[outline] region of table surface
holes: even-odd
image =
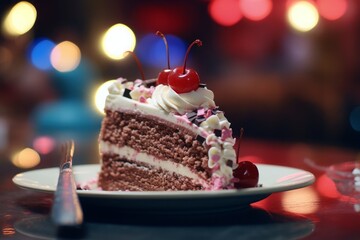
[[[294,167],[312,172],[316,177],[315,183],[305,188],[272,194],[265,199],[255,203],[248,207],[234,211],[213,213],[168,215],[138,215],[126,214],[116,209],[85,205],[84,210],[85,222],[83,227],[78,229],[55,229],[48,217],[53,199],[52,194],[40,193],[18,188],[12,182],[12,177],[16,174],[27,170],[14,167],[3,152],[0,162],[0,223],[1,229],[0,238],[19,239],[49,239],[63,237],[94,239],[186,239],[324,239],[360,239],[360,211],[356,199],[342,195],[338,192],[334,183],[326,176],[325,172],[308,165],[305,159],[310,159],[318,165],[327,166],[336,163],[355,160],[358,153],[353,150],[298,143],[281,143],[269,141],[251,140],[243,140],[241,147],[241,160],[249,160],[254,162]],[[54,156],[43,156],[40,164],[35,169],[58,166]]]

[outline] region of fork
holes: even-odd
[[[82,210],[76,190],[76,185],[73,174],[72,169],[72,161],[74,150],[74,140],[69,140],[62,143],[61,147],[62,157],[60,167],[60,171],[56,190],[54,194],[54,200],[51,211],[51,218],[54,224],[60,227],[80,226],[83,221],[83,214]]]

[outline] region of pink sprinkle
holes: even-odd
[[[218,190],[222,189],[222,187],[224,182],[224,178],[223,177],[220,177],[213,179],[212,183],[213,182],[212,190]]]
[[[219,164],[216,164],[212,169],[213,173],[214,172],[220,169],[220,168]]]
[[[201,108],[197,110],[197,116],[201,116],[205,114],[205,109],[203,108]]]
[[[221,140],[224,141],[228,138],[232,138],[232,130],[227,128],[223,128],[222,131],[222,133]]]
[[[186,116],[187,115],[180,115],[182,116],[178,115],[175,115],[175,117],[176,117],[178,122],[181,123],[181,122],[190,123],[191,125],[191,123]]]
[[[207,110],[204,116],[206,118],[210,117],[212,115],[212,111],[210,109],[208,110]]]
[[[212,160],[215,162],[218,162],[220,160],[220,156],[217,154],[212,156]]]
[[[142,96],[140,96],[139,101],[142,103],[146,103],[146,98]]]

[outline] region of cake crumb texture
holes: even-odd
[[[148,116],[142,116],[136,113],[125,113],[116,111],[106,110],[106,116],[103,121],[100,139],[120,147],[124,146],[128,146],[139,152],[145,153],[154,156],[159,159],[170,160],[176,163],[182,164],[197,172],[200,177],[207,180],[211,175],[211,170],[208,166],[208,149],[201,144],[196,138],[196,134],[183,127],[166,122],[166,121]]]
[[[116,154],[103,154],[103,162],[101,172],[99,176],[98,184],[103,190],[112,191],[116,191],[120,190],[125,191],[159,191],[182,190],[202,190],[203,188],[200,184],[196,183],[191,179],[183,176],[160,169],[155,169],[143,163],[139,165],[136,163],[120,157]]]

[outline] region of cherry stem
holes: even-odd
[[[185,55],[185,57],[183,67],[183,74],[185,74],[186,67],[186,63],[190,50],[194,44],[195,45],[202,46],[202,41],[198,39],[196,39],[196,40],[192,42],[189,46]]]
[[[126,51],[125,53],[130,53],[135,60],[137,64],[137,65],[142,77],[142,80],[145,80],[144,72],[141,64],[140,61],[134,52],[130,51]]]
[[[157,35],[163,38],[164,43],[166,48],[167,61],[168,69],[170,69],[170,63],[169,50],[168,43],[166,37],[165,38],[164,34],[159,31],[157,31],[156,34]]]
[[[237,161],[239,162],[240,147],[244,131],[244,130],[242,127],[240,130],[240,134],[237,148],[237,152],[236,157],[237,155]]]

